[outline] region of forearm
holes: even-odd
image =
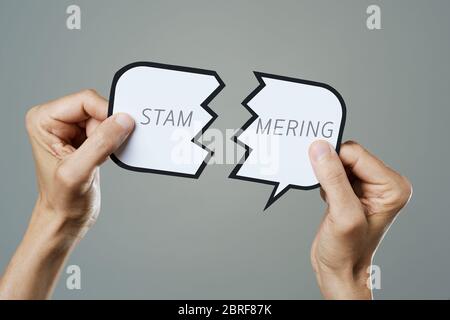
[[[37,205],[34,211],[29,225],[23,239],[12,258],[0,282],[0,299],[45,299],[51,296],[55,284],[66,259],[70,253],[77,239],[66,234],[66,222],[47,211],[42,209]]]

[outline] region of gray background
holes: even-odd
[[[0,188],[0,268],[4,269],[26,227],[36,196],[33,161],[24,126],[24,113],[33,105],[86,88],[94,88],[107,97],[114,72],[129,62],[144,60],[216,70],[227,86],[209,106],[220,115],[212,127],[222,129],[240,127],[251,115],[239,104],[257,85],[253,70],[325,82],[335,87],[347,101],[348,117],[343,139],[356,139],[391,166],[410,178],[414,185],[414,197],[386,237],[375,258],[382,271],[382,289],[375,292],[375,298],[450,298],[450,270],[448,193],[450,189],[448,126],[450,115],[450,39],[450,1],[316,1],[26,1],[0,0],[1,183]],[[275,298],[321,298],[309,261],[310,246],[324,209],[318,191],[290,191],[263,214],[263,208],[271,192],[271,186],[228,179],[232,165],[208,166],[199,180],[127,172],[109,161],[102,169],[103,209],[98,222],[74,252],[68,263],[82,267],[82,291],[70,291],[65,288],[65,274],[60,281],[54,297],[72,299],[87,298],[193,298]],[[382,31],[368,31],[365,25],[367,6],[373,3],[382,6]],[[66,6],[76,3],[82,7],[82,31],[66,30]]]

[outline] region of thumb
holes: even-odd
[[[338,155],[332,146],[327,141],[319,140],[312,143],[309,149],[309,154],[312,166],[316,176],[321,186],[325,193],[330,206],[339,209],[347,208],[359,201],[354,192],[347,177],[346,172]]]
[[[95,168],[103,163],[107,158],[111,154],[118,149],[127,138],[134,128],[134,121],[129,115],[122,113],[118,113],[108,118],[99,124],[95,130],[73,154],[69,157],[64,165],[66,170],[73,173],[76,176],[83,181],[89,177]]]

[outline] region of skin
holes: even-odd
[[[107,101],[92,90],[87,90],[32,108],[26,115],[26,125],[34,156],[39,194],[26,232],[0,281],[0,299],[46,299],[50,297],[65,261],[75,246],[95,222],[100,211],[100,189],[99,166],[124,143],[134,127],[133,119],[125,114],[118,114],[107,118]],[[322,187],[322,195],[328,206],[311,251],[311,261],[322,293],[326,299],[371,299],[371,289],[366,285],[367,267],[371,265],[372,257],[384,234],[396,215],[407,202],[411,193],[411,186],[407,180],[386,166],[356,143],[350,142],[343,144],[339,155],[325,141],[316,141],[310,148],[311,162]]]
[[[310,147],[309,154],[314,171],[321,185],[321,195],[327,205],[324,217],[312,245],[311,254],[311,260],[321,292],[326,299],[372,299],[372,294],[368,277],[368,269],[372,263],[373,256],[384,235],[400,210],[406,205],[412,195],[412,186],[408,180],[391,169],[357,143],[350,141],[343,144],[339,155],[326,141],[316,141]]]
[[[96,220],[100,210],[100,189],[99,166],[123,143],[134,128],[134,121],[127,115],[119,113],[107,119],[108,102],[92,90],[87,90],[32,108],[26,115],[26,125],[34,156],[39,194],[29,225],[22,241],[11,260],[0,282],[0,299],[45,299],[50,297],[64,262],[74,247]]]

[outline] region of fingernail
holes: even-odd
[[[310,147],[310,154],[313,160],[315,161],[319,161],[325,156],[329,154],[332,150],[332,146],[326,141],[322,140],[318,140],[318,141],[313,142]]]
[[[134,126],[134,121],[129,115],[122,113],[117,113],[115,117],[115,121],[126,130],[128,131],[132,129]]]

